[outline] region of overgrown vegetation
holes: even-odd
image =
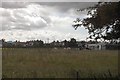
[[[74,78],[78,77],[81,78],[105,78],[118,77],[118,53],[117,49],[116,51],[110,50],[112,51],[98,51],[78,50],[72,49],[68,50],[60,49],[51,49],[43,48],[45,49],[39,48],[8,48],[4,48],[2,52],[2,58],[3,64],[2,66],[3,70],[2,74],[3,78]]]

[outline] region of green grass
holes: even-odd
[[[20,48],[12,49],[8,48],[10,49],[3,49],[2,53],[3,71],[2,73],[4,78],[68,78],[75,77],[76,75],[76,71],[79,72],[79,76],[82,78],[89,78],[95,76],[99,77],[107,75],[109,78],[109,70],[113,77],[115,76],[118,76],[118,51],[112,51],[114,50],[109,51],[105,50],[106,51],[97,51],[81,50],[81,51],[73,49],[74,50],[70,50],[58,49],[57,50],[51,49],[31,48],[26,48],[24,49]]]

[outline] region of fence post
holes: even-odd
[[[77,70],[76,74],[77,80],[79,79],[79,72]]]

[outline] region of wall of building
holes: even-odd
[[[98,43],[96,44],[87,44],[87,47],[92,50],[105,50],[106,48],[105,44]]]

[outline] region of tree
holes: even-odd
[[[33,43],[33,47],[43,47],[44,43],[42,40],[34,40]]]
[[[89,34],[90,34],[89,38],[97,40],[97,39],[112,40],[116,40],[120,39],[120,2],[99,2],[98,4],[92,7],[91,7],[84,9],[79,10],[77,11],[82,11],[86,10],[88,11],[88,15],[92,17],[88,17],[82,20],[81,20],[78,18],[74,21],[76,24],[72,26],[76,29],[81,26],[82,26],[86,27],[84,28],[87,29]],[[77,23],[80,22],[81,22],[81,24]]]
[[[72,38],[71,39],[69,43],[69,47],[73,48],[77,47],[77,44],[76,39]]]

